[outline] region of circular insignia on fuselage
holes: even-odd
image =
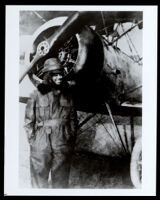
[[[39,44],[37,48],[37,54],[40,55],[46,55],[49,51],[49,43],[47,41],[43,41],[40,43]]]

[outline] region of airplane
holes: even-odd
[[[25,76],[28,75],[32,83],[36,86],[43,81],[39,78],[39,73],[43,67],[43,63],[47,58],[54,57],[58,57],[66,72],[65,78],[69,83],[74,85],[73,94],[77,110],[87,113],[91,113],[80,122],[79,127],[81,127],[97,113],[110,116],[115,132],[117,133],[122,144],[122,148],[127,152],[125,145],[115,122],[113,115],[130,116],[142,116],[142,58],[139,57],[138,61],[127,55],[115,45],[118,40],[136,27],[142,29],[143,27],[142,12],[119,11],[114,12],[104,11],[75,11],[65,19],[61,25],[54,24],[54,18],[48,21],[38,29],[33,38],[33,49],[28,55],[30,62],[21,76],[18,83],[21,83]],[[135,156],[141,168],[141,137],[135,143],[131,157],[131,178],[134,186],[139,188],[141,185],[141,173],[137,169],[137,165],[135,161]],[[133,26],[126,31],[119,35],[115,27],[128,22],[133,23]],[[20,97],[20,102],[26,103],[29,97]],[[104,25],[102,30],[100,26],[100,18],[101,20],[101,26]]]

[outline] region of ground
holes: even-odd
[[[97,155],[92,153],[82,152],[75,152],[74,156],[73,154],[73,159],[71,167],[70,176],[69,183],[70,181],[70,188],[125,188],[133,188],[133,186],[130,179],[129,168],[130,163],[130,159],[118,158],[114,158]],[[29,151],[24,151],[26,152],[20,153],[20,187],[25,188],[31,188],[30,182],[29,159]]]

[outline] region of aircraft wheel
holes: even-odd
[[[141,188],[142,174],[142,149],[141,138],[138,138],[133,148],[132,154],[131,154],[130,171],[131,180],[133,184],[135,187],[136,188]]]

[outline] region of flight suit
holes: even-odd
[[[70,169],[71,159],[74,147],[75,137],[77,122],[77,117],[76,112],[71,95],[68,93],[62,92],[59,90],[53,90],[44,95],[43,95],[38,91],[34,91],[29,100],[26,107],[25,118],[25,128],[27,133],[27,137],[30,144],[30,163],[31,179],[31,183],[33,187],[44,188],[48,188],[49,184],[48,182],[49,174],[51,171],[51,183],[53,188],[67,188],[68,186],[69,173]]]

